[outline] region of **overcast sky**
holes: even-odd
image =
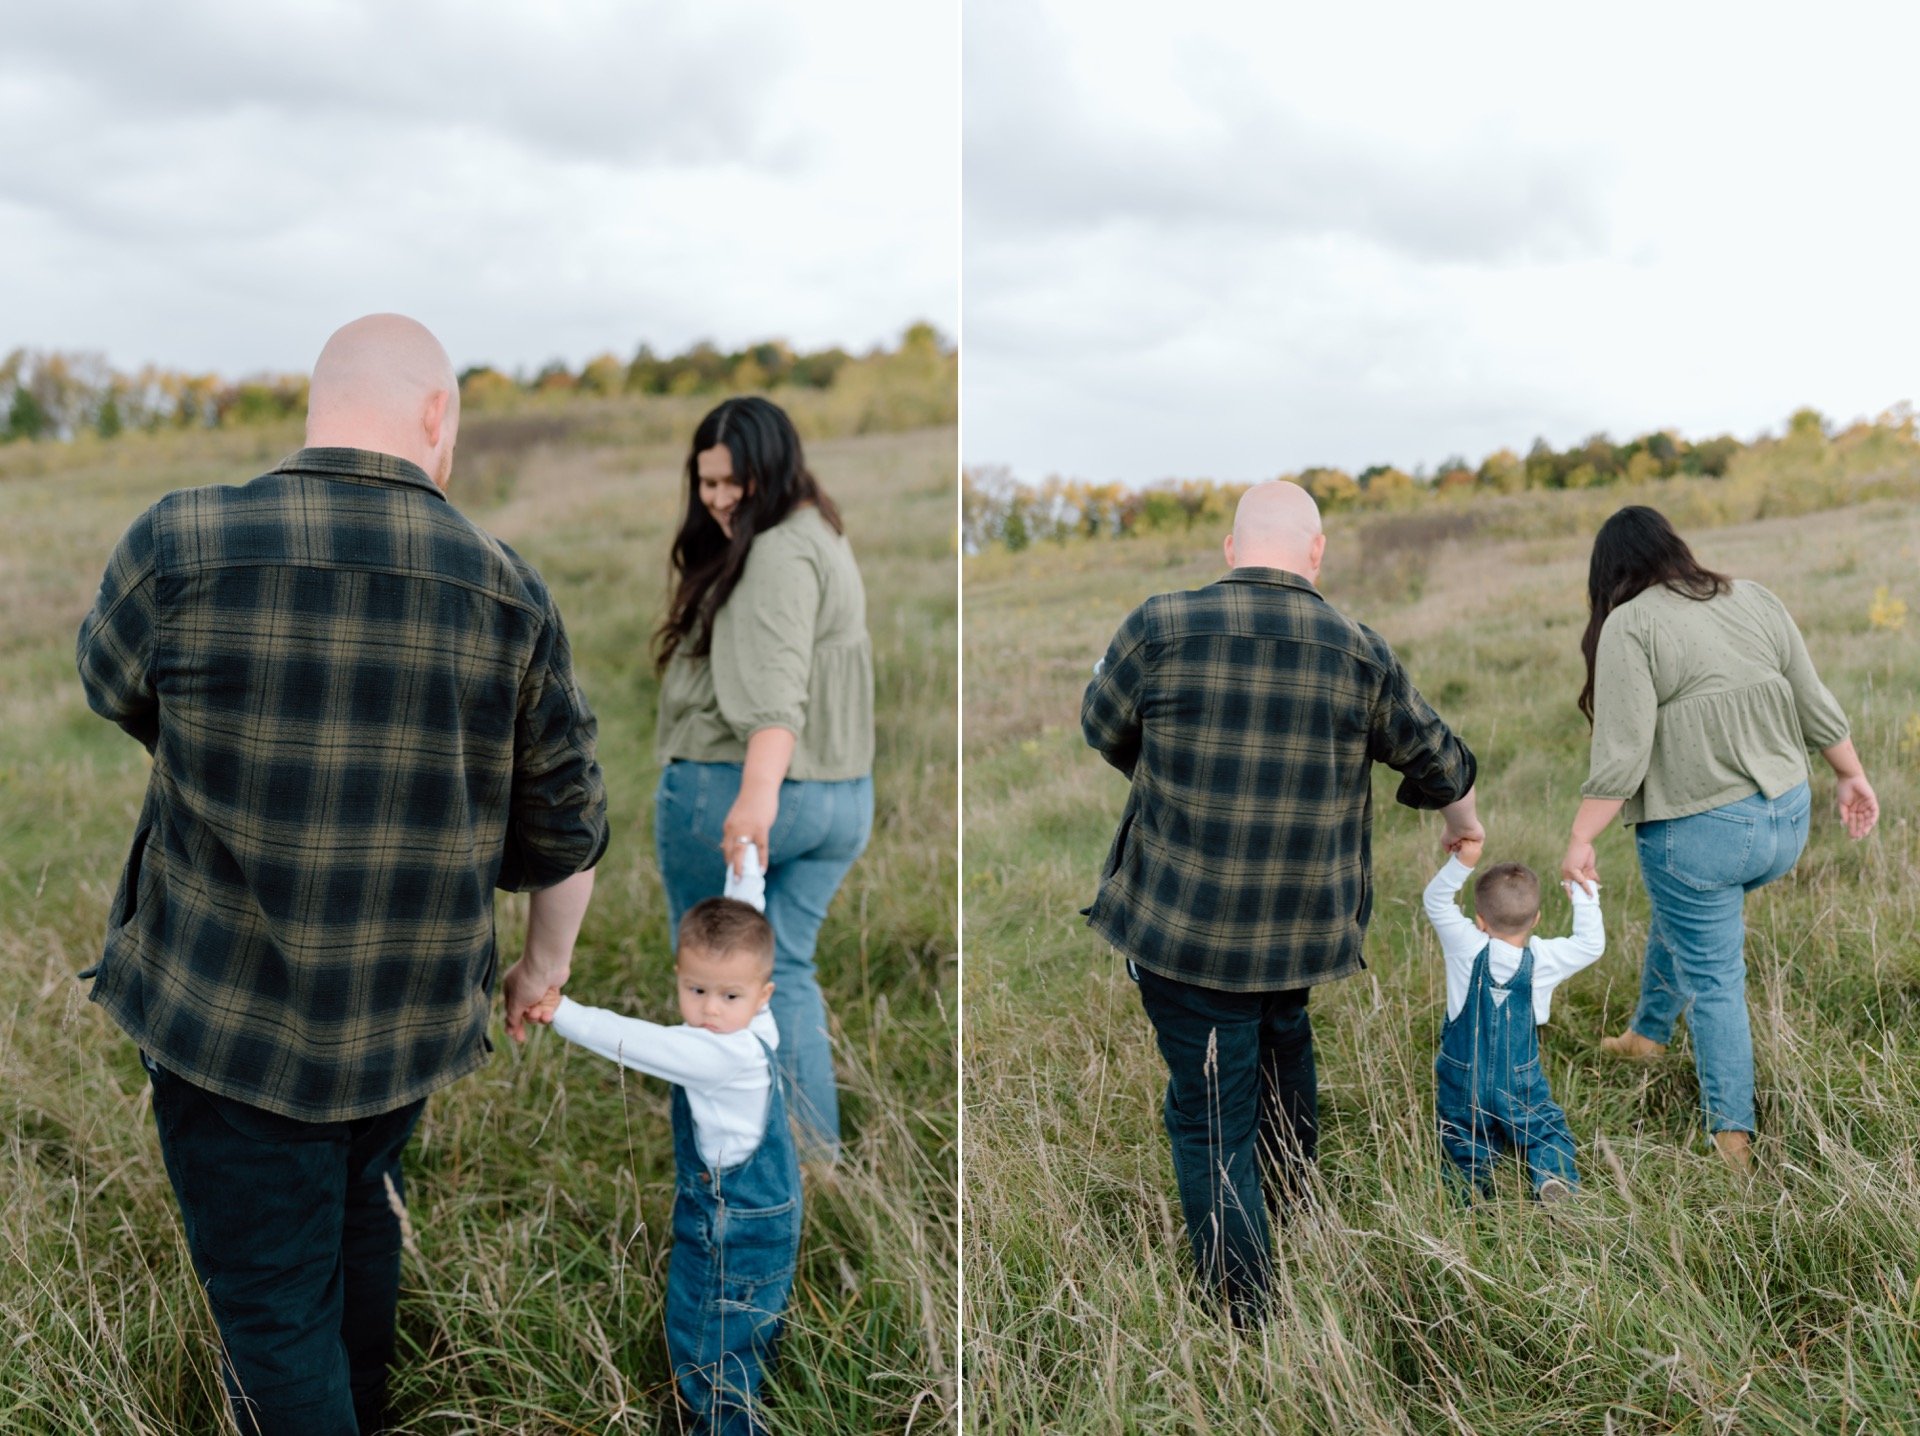
[[[966,0],[963,451],[967,463],[1007,462],[1023,477],[1259,479],[1312,464],[1427,463],[1609,431],[1617,438],[1659,427],[1749,437],[1807,403],[1843,420],[1920,396],[1920,21],[1912,7],[1849,4],[1787,8],[1718,4],[1273,6],[1190,0],[1171,6],[1088,0]]]
[[[725,347],[778,336],[804,347],[889,341],[917,318],[957,332],[959,82],[955,10],[879,0],[704,0],[700,5],[600,0],[540,6],[507,0],[343,1],[276,6],[229,0],[150,5],[64,0],[9,10],[0,71],[0,352],[17,345],[103,352],[121,369],[149,362],[223,372],[306,371],[330,330],[365,311],[402,310],[434,327],[458,364],[525,365],[713,338]]]

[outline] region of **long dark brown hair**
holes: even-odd
[[[799,435],[785,411],[762,397],[730,398],[707,414],[695,431],[686,463],[687,507],[671,553],[673,590],[666,614],[652,640],[657,671],[663,671],[677,651],[701,658],[711,651],[711,618],[726,602],[740,578],[755,536],[780,524],[799,504],[812,503],[836,532],[844,532],[838,510],[806,467]],[[731,455],[733,480],[745,489],[732,514],[733,533],[730,539],[700,501],[697,460],[700,454],[723,444]]]
[[[1620,509],[1602,525],[1594,540],[1588,579],[1589,622],[1580,643],[1587,677],[1578,699],[1579,709],[1592,724],[1597,649],[1604,624],[1614,610],[1657,584],[1691,600],[1704,601],[1729,591],[1732,581],[1725,575],[1703,568],[1666,518],[1652,507],[1636,505]]]

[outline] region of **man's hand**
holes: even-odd
[[[569,977],[574,946],[593,890],[595,873],[590,869],[530,895],[526,941],[521,958],[508,971],[501,982],[505,996],[507,1034],[517,1043],[525,1042],[525,1021],[551,992],[556,1005],[559,991]],[[551,1011],[544,1017],[534,1016],[535,1021],[550,1021]]]
[[[561,988],[557,986],[550,986],[540,999],[526,1011],[526,1020],[544,1025],[551,1025],[561,999]]]
[[[1446,825],[1442,841],[1443,849],[1450,854],[1457,854],[1463,843],[1470,841],[1484,843],[1486,833],[1478,818],[1476,794],[1471,788],[1463,797],[1441,809]]]
[[[1850,837],[1858,841],[1867,836],[1877,823],[1879,807],[1875,793],[1864,772],[1839,779],[1837,791],[1837,804],[1840,815]]]
[[[1484,847],[1484,838],[1465,837],[1461,839],[1453,851],[1453,856],[1463,865],[1469,868],[1475,867],[1479,861]]]
[[[506,1031],[515,1044],[523,1044],[526,1040],[526,1020],[549,1024],[560,997],[560,986],[548,981],[547,977],[524,957],[507,970],[502,980],[506,1009]]]

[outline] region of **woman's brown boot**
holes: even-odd
[[[1638,1061],[1651,1061],[1665,1055],[1667,1049],[1665,1045],[1653,1041],[1630,1029],[1619,1036],[1603,1037],[1600,1042],[1601,1049],[1616,1056]]]
[[[1751,1144],[1749,1134],[1738,1130],[1727,1130],[1713,1133],[1713,1140],[1720,1156],[1732,1170],[1744,1176],[1751,1173]]]

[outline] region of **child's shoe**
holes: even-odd
[[[1554,1206],[1570,1201],[1573,1195],[1573,1188],[1565,1181],[1557,1177],[1549,1177],[1538,1189],[1537,1198],[1543,1205]]]

